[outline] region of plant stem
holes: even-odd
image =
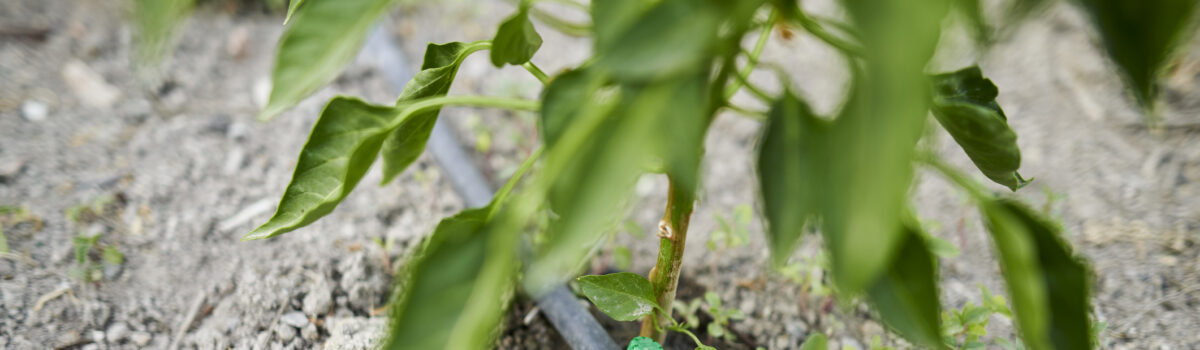
[[[800,26],[814,36],[839,50],[853,56],[863,56],[863,49],[858,45],[849,41],[840,38],[832,34],[826,30],[814,19],[801,11],[795,20]]]
[[[757,64],[760,56],[769,38],[778,14],[773,9],[769,15],[760,32],[757,40],[753,49],[747,56],[747,61],[746,65],[738,74],[746,80]],[[741,79],[729,86],[725,92],[725,98],[729,100],[741,87]]]
[[[662,311],[657,311],[643,320],[640,335],[654,339],[661,343],[665,338],[665,332],[655,325],[672,324],[673,320],[670,315],[677,288],[687,234],[688,225],[693,208],[694,200],[694,188],[682,188],[669,176],[669,192],[664,215],[659,224],[660,247],[656,265],[650,272],[649,279],[654,289],[657,301]]]
[[[529,12],[534,18],[542,22],[548,26],[566,35],[576,37],[585,37],[591,34],[591,24],[577,23],[562,19],[555,16],[540,9],[535,8],[531,8]]]
[[[414,114],[449,105],[457,105],[487,107],[516,110],[537,111],[540,107],[538,101],[515,98],[488,96],[479,96],[468,95],[464,96],[441,96],[415,100],[400,112],[400,114],[389,128],[390,129],[397,127],[410,116]]]
[[[550,80],[547,74],[538,67],[531,61],[527,61],[527,62],[521,65],[533,75],[544,85]]]

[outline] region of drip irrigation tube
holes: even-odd
[[[536,300],[543,313],[574,350],[616,350],[618,346],[579,300],[564,286],[560,286]],[[488,182],[455,138],[446,118],[439,118],[426,147],[444,171],[455,189],[468,207],[482,207],[489,203],[494,193]],[[363,57],[376,65],[381,74],[398,93],[414,74],[408,70],[408,62],[383,28],[386,23],[371,32],[362,53]]]

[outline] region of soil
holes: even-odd
[[[330,86],[271,122],[253,120],[265,97],[281,15],[240,1],[205,2],[184,26],[178,46],[158,68],[132,63],[132,32],[118,1],[14,0],[0,2],[0,201],[26,213],[3,212],[0,221],[11,254],[0,255],[0,349],[136,349],[140,348],[253,349],[300,348],[366,349],[377,343],[393,269],[438,220],[461,209],[463,205],[427,155],[390,186],[373,188],[381,176],[374,170],[334,213],[311,226],[269,241],[240,242],[240,236],[269,216],[295,165],[295,156],[326,99],[344,93],[385,104],[395,96],[367,59],[356,62]],[[1037,180],[1015,195],[1061,219],[1069,239],[1094,269],[1093,315],[1109,325],[1100,336],[1102,349],[1200,349],[1200,250],[1196,246],[1200,223],[1200,40],[1195,40],[1165,79],[1163,131],[1148,131],[1082,15],[1069,4],[1058,4],[1004,37],[989,51],[939,55],[937,69],[953,69],[976,60],[1001,89],[999,100],[1018,135],[1024,158],[1022,174]],[[835,345],[864,349],[873,336],[898,345],[861,303],[817,295],[813,280],[797,282],[769,269],[759,220],[750,220],[746,245],[710,251],[704,243],[717,227],[716,215],[729,217],[738,205],[755,205],[754,148],[761,124],[735,115],[720,115],[708,137],[703,192],[692,221],[679,300],[687,301],[712,291],[747,317],[731,324],[736,340],[712,343],[723,349],[794,349],[813,332],[827,333]],[[932,234],[956,244],[964,254],[941,261],[942,301],[948,309],[980,300],[979,284],[1001,294],[1004,289],[988,238],[964,196],[934,174],[921,173],[912,201]],[[385,24],[410,58],[420,57],[426,42],[485,40],[513,6],[504,2],[452,0],[435,4],[401,5]],[[531,115],[456,108],[445,111],[466,146],[479,150],[479,165],[499,183],[537,142]],[[777,31],[762,58],[791,72],[796,89],[822,113],[834,111],[846,85],[840,57],[814,39],[794,29],[790,40]],[[496,69],[483,57],[468,58],[451,92],[536,97],[539,85],[518,68]],[[562,349],[566,346],[529,300],[517,299],[509,314],[498,347]],[[551,73],[585,60],[590,43],[540,28],[546,42],[534,61]],[[649,233],[661,215],[666,180],[648,175],[639,184],[628,218]],[[631,271],[648,272],[658,247],[652,235],[618,234],[613,243],[632,250]],[[931,145],[964,170],[973,168],[951,139],[939,131]],[[812,238],[796,253],[797,266],[819,267],[819,239]],[[77,263],[75,237],[100,235],[95,248]],[[1012,338],[1011,321],[994,316],[989,336]],[[636,325],[605,323],[622,344]],[[779,84],[768,71],[752,79],[772,91]],[[118,263],[102,260],[103,247],[113,247],[125,257]],[[837,16],[826,1],[804,3],[813,11]],[[594,264],[595,271],[611,270],[608,248]],[[739,95],[735,102],[758,109],[753,98]],[[673,335],[669,348],[688,348],[687,342]],[[700,331],[712,319],[702,314]]]

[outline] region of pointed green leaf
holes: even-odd
[[[386,349],[482,349],[490,345],[501,316],[505,308],[517,267],[513,251],[515,247],[516,230],[498,230],[491,223],[490,214],[494,211],[489,207],[466,210],[441,222],[425,244],[419,256],[405,266],[396,288],[399,294],[393,299],[389,334]]]
[[[356,55],[364,42],[368,31],[372,25],[389,7],[393,0],[306,0],[303,10],[298,11],[291,24],[280,37],[272,77],[272,88],[267,106],[260,112],[259,119],[269,119],[290,108],[335,78]]]
[[[1030,349],[1091,349],[1089,309],[1089,272],[1085,264],[1071,252],[1067,244],[1062,241],[1060,228],[1020,202],[1010,199],[992,199],[983,203],[982,208],[988,228],[993,238],[1012,300],[1018,328]]]
[[[487,48],[487,42],[467,43],[452,42],[444,44],[431,44],[427,46],[421,69],[406,85],[396,103],[398,107],[410,102],[421,99],[446,95],[464,59],[472,53]],[[400,126],[390,133],[384,142],[382,150],[383,166],[383,177],[382,184],[387,184],[400,174],[419,157],[424,150],[442,108],[438,108],[414,114],[404,121]]]
[[[997,87],[988,79],[984,77],[977,65],[954,72],[933,76],[936,92],[932,109],[935,117],[967,154],[976,166],[991,180],[1007,187],[1014,191],[1028,183],[1018,172],[1021,158],[1015,132],[1008,126],[1004,112],[995,100],[998,93]]]
[[[929,95],[924,69],[938,42],[942,20],[948,10],[948,0],[844,0],[847,12],[860,31],[864,61],[851,70],[855,72],[849,100],[832,128],[833,139],[837,141],[827,188],[836,189],[836,194],[827,196],[829,208],[822,222],[830,257],[833,278],[843,292],[853,294],[863,291],[883,273],[903,242],[900,215],[905,208],[912,177],[912,162],[916,144],[923,132],[928,111]]]
[[[759,146],[758,171],[760,190],[767,226],[768,245],[774,266],[779,267],[784,265],[800,241],[807,221],[820,216],[825,186],[824,173],[827,169],[829,122],[817,118],[806,104],[790,93],[786,93],[770,110]]]
[[[936,261],[927,248],[922,234],[910,225],[906,225],[905,238],[898,253],[885,273],[868,289],[868,293],[875,307],[886,324],[912,342],[930,347],[941,348],[940,305],[938,297]]]
[[[500,25],[492,42],[493,47],[490,53],[491,62],[498,68],[506,64],[519,65],[529,61],[541,46],[542,39],[528,18],[528,5],[523,3],[517,13],[507,19]]]
[[[1141,1],[1119,0],[1080,0],[1079,2],[1090,16],[1102,39],[1109,56],[1119,67],[1127,83],[1133,90],[1135,96],[1144,109],[1152,111],[1158,92],[1157,80],[1170,59],[1195,31],[1200,3],[1194,0],[1145,0]]]
[[[307,142],[301,151],[296,168],[275,213],[270,220],[243,237],[243,240],[269,238],[305,226],[330,213],[349,193],[363,177],[377,156],[388,130],[388,124],[399,112],[399,108],[371,105],[357,99],[345,97],[336,97],[327,104],[313,128]]]
[[[417,256],[411,259],[396,275],[395,292],[390,307],[390,331],[383,349],[482,349],[491,344],[513,288],[518,261],[515,251],[521,228],[511,213],[503,212],[508,195],[537,160],[539,153],[534,153],[525,161],[485,207],[465,210],[440,222],[433,233],[424,243]]]
[[[654,294],[653,287],[647,279],[635,273],[624,272],[604,275],[588,275],[577,278],[581,292],[603,312],[618,321],[633,321],[648,315],[658,306]]]
[[[808,336],[805,340],[803,344],[801,345],[800,350],[828,350],[827,339],[825,335],[820,333],[815,333]]]
[[[303,4],[305,0],[290,0],[288,8],[283,24],[287,25],[299,7]]]

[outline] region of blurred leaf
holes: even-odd
[[[592,98],[603,82],[599,75],[587,69],[574,69],[555,76],[542,91],[542,104],[539,123],[539,132],[547,148],[552,147],[573,120],[581,111],[587,101]]]
[[[177,29],[184,23],[193,5],[193,0],[133,0],[133,15],[138,38],[138,58],[144,61],[154,62],[160,59],[172,45]]]
[[[590,7],[593,24],[594,47],[598,53],[600,48],[616,46],[616,41],[620,35],[656,3],[651,0],[606,0],[604,1],[590,1]]]
[[[1088,270],[1084,263],[1073,255],[1066,244],[1061,241],[1060,228],[1024,205],[1012,199],[991,199],[982,204],[983,213],[999,254],[1002,270],[1012,298],[1017,324],[1027,345],[1032,349],[1090,349],[1092,345],[1089,329],[1090,324],[1088,316],[1089,294]]]
[[[396,275],[395,292],[390,305],[390,331],[383,349],[481,349],[490,346],[511,294],[518,265],[516,251],[520,228],[510,221],[502,220],[501,207],[516,184],[537,158],[536,152],[514,174],[485,207],[465,210],[441,221],[419,251]]]
[[[953,258],[959,256],[961,253],[959,249],[953,244],[945,240],[935,236],[930,235],[924,238],[928,245],[928,249],[936,256],[940,258]]]
[[[890,263],[886,272],[868,289],[868,293],[883,321],[907,339],[915,343],[930,347],[941,347],[940,305],[938,297],[936,262],[928,250],[922,234],[915,229],[906,225],[904,239],[899,252]]]
[[[706,331],[710,336],[719,338],[725,336],[725,329],[721,325],[716,322],[712,322],[707,325]]]
[[[402,283],[397,286],[398,296],[391,304],[392,318],[389,339],[384,349],[480,349],[490,344],[489,336],[482,339],[463,339],[469,334],[488,334],[499,325],[498,317],[473,317],[474,313],[486,310],[471,310],[477,308],[501,310],[505,307],[506,284],[484,283],[493,280],[512,280],[516,266],[513,260],[500,257],[509,255],[492,251],[489,246],[496,245],[488,235],[490,207],[469,209],[441,221],[422,249],[421,255],[408,263]],[[491,300],[483,305],[472,304],[471,300],[485,293],[491,295]],[[465,343],[473,346],[452,346]]]
[[[603,312],[618,321],[633,321],[650,314],[658,306],[651,283],[644,277],[635,273],[624,272],[604,275],[588,275],[577,278],[582,293],[590,300]]]
[[[710,314],[714,314],[718,313],[720,309],[722,304],[719,295],[712,291],[707,291],[704,295],[706,305],[709,307]]]
[[[2,227],[0,227],[0,253],[5,253],[9,252],[9,246],[7,242],[7,240]]]
[[[614,248],[613,253],[613,266],[619,270],[623,270],[627,271],[631,269],[632,265],[632,254],[628,248],[624,246],[619,245]]]
[[[286,25],[288,24],[298,8],[303,4],[305,0],[290,0],[285,18],[283,24]]]
[[[399,107],[416,100],[446,95],[463,60],[472,53],[487,48],[487,43],[469,43],[452,42],[444,44],[432,44],[427,45],[421,69],[406,85],[395,104]],[[442,108],[438,108],[412,115],[388,135],[382,146],[383,172],[382,184],[387,184],[400,174],[413,162],[417,159],[424,150]]]
[[[1118,0],[1078,0],[1093,21],[1105,45],[1109,57],[1116,63],[1143,109],[1153,111],[1159,89],[1157,83],[1159,76],[1174,54],[1195,31],[1198,2],[1194,0],[1148,0],[1140,1]]]
[[[535,261],[525,275],[526,289],[535,295],[579,270],[604,234],[618,223],[627,195],[646,165],[656,158],[665,159],[672,181],[692,185],[693,190],[679,190],[689,195],[694,189],[703,129],[698,133],[693,131],[706,126],[706,114],[700,113],[706,105],[702,79],[673,79],[645,86],[619,88],[617,97],[606,93],[592,94],[588,99],[575,101],[578,105],[571,109],[570,100],[552,110],[575,111],[561,116],[543,115],[544,120],[569,120],[560,135],[548,146],[546,169],[562,169],[552,178],[548,178],[550,207],[558,218],[550,223],[543,243],[535,250]],[[677,145],[666,145],[667,141],[657,135],[668,126],[675,130],[672,139]],[[547,135],[555,135],[553,124],[547,122]],[[543,98],[551,98],[554,94],[547,92]]]
[[[106,246],[102,253],[103,260],[112,264],[118,265],[124,262],[124,255],[114,246],[108,245],[110,246]]]
[[[1015,191],[1028,183],[1017,171],[1020,165],[1020,151],[1016,141],[1017,135],[1007,124],[1005,114],[995,100],[999,90],[990,80],[983,77],[977,65],[951,73],[933,76],[936,89],[936,94],[932,110],[935,117],[963,149],[976,166],[990,179]]]
[[[269,238],[305,226],[330,213],[344,199],[363,177],[377,156],[388,130],[388,123],[400,112],[397,108],[371,105],[354,98],[336,97],[327,104],[317,121],[299,157],[296,168],[275,213],[270,220],[244,236],[243,240]]]
[[[628,345],[627,350],[663,350],[663,347],[659,343],[652,339],[647,337],[639,336],[632,339]],[[604,1],[598,1],[601,2],[606,2]]]
[[[267,106],[259,113],[259,119],[267,120],[290,108],[334,79],[357,54],[362,45],[371,26],[389,7],[393,0],[306,0],[304,7],[297,10],[292,23],[284,32],[279,40],[272,80],[272,89]]]
[[[792,94],[787,92],[770,110],[759,146],[759,154],[757,163],[761,196],[767,225],[766,231],[773,264],[777,267],[782,267],[799,244],[806,222],[817,217],[823,209],[826,184],[825,179],[831,144],[829,136],[829,123],[816,117],[808,106]]]
[[[497,67],[502,67],[505,63],[519,65],[529,61],[541,46],[542,39],[528,18],[528,5],[523,1],[517,13],[505,20],[499,27],[495,36],[492,41],[492,48],[490,54],[491,62]]]
[[[718,30],[724,20],[747,21],[763,0],[726,1],[708,0],[662,0],[643,10],[645,3],[630,0],[592,7],[595,15],[597,66],[613,74],[616,79],[628,81],[642,81],[689,73],[704,67],[717,45]]]
[[[820,333],[815,333],[808,336],[805,340],[803,344],[801,345],[800,350],[828,350],[827,339],[825,335]]]
[[[884,272],[904,241],[900,217],[905,207],[912,178],[912,161],[916,144],[923,132],[928,109],[929,94],[924,69],[938,42],[942,20],[948,9],[948,0],[843,0],[850,18],[859,29],[864,50],[862,63],[851,62],[854,76],[849,99],[831,129],[837,148],[829,147],[838,161],[831,162],[826,189],[834,189],[826,197],[827,207],[822,223],[830,255],[833,279],[844,293],[854,294],[863,291]]]

